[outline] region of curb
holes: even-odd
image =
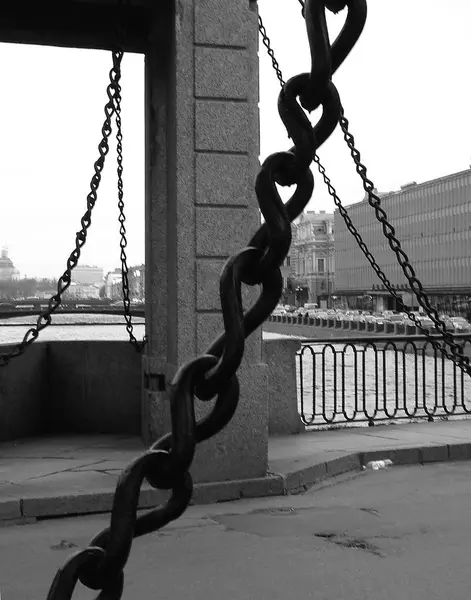
[[[465,460],[471,460],[471,443],[456,443],[458,444],[433,445],[349,453],[344,456],[280,474],[270,472],[264,477],[242,480],[195,484],[191,505],[197,505],[227,502],[243,499],[268,497],[302,493],[317,483],[334,478],[349,472],[361,471],[369,461],[390,459],[394,465],[406,465]],[[102,513],[106,513],[111,511],[115,489],[103,489],[92,492],[77,493],[60,496],[26,497],[19,499],[12,498],[0,500],[0,526],[33,523],[40,519]],[[168,493],[146,486],[142,488],[139,500],[139,509],[153,508],[167,499]]]

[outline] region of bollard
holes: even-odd
[[[395,325],[394,323],[394,334],[397,335],[404,335],[405,329],[405,325],[400,323],[396,323]]]

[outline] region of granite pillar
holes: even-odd
[[[167,386],[179,366],[203,352],[222,329],[219,295],[219,275],[226,259],[245,245],[260,224],[253,183],[259,166],[258,77],[258,29],[256,4],[247,0],[186,0],[168,4],[167,9],[156,7],[153,42],[146,56],[146,325],[149,342],[143,361],[142,436],[148,444],[169,429]],[[214,438],[199,445],[192,470],[196,482],[264,476],[267,466],[268,412],[266,365],[262,362],[260,329],[247,340],[243,364],[239,372],[241,395],[238,411],[230,424]],[[245,307],[256,299],[257,290],[244,290]],[[195,401],[199,418],[208,410],[208,405]]]

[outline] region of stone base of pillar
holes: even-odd
[[[219,433],[209,440],[198,444],[191,472],[195,483],[233,480],[264,476],[267,471],[268,457],[268,369],[266,364],[249,365],[243,364],[238,372],[240,387],[240,397],[237,410],[230,423]],[[143,389],[142,436],[145,444],[149,445],[171,429],[168,392],[151,392]],[[205,416],[211,409],[211,402],[201,402],[196,399],[195,410],[198,420]]]

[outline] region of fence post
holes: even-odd
[[[269,435],[277,435],[296,434],[304,431],[304,426],[299,415],[298,406],[296,364],[296,354],[301,346],[299,340],[285,339],[263,340],[263,359],[268,367],[268,381],[269,399],[268,408],[269,412],[268,431]]]

